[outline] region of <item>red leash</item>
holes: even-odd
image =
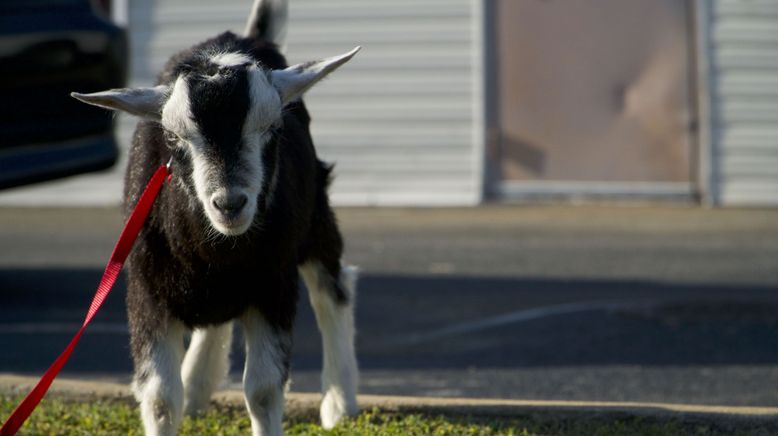
[[[37,384],[17,407],[0,429],[0,436],[10,436],[15,434],[39,403],[55,378],[69,358],[85,329],[101,306],[115,283],[126,259],[130,252],[140,230],[144,224],[151,208],[169,172],[169,163],[159,167],[153,175],[130,216],[121,234],[110,258],[84,321],[81,327],[65,349],[44,374]]]

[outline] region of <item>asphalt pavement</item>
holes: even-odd
[[[357,307],[358,353],[362,369],[361,392],[371,394],[547,400],[626,401],[762,406],[778,405],[778,210],[712,209],[664,205],[598,206],[491,206],[469,209],[344,209],[337,211],[347,243],[347,259],[363,268]],[[80,323],[122,223],[116,208],[4,208],[0,211],[0,372],[39,374],[52,362]],[[123,301],[125,284],[121,281],[63,371],[68,376],[128,381],[131,369]],[[321,348],[312,312],[303,298],[295,336],[292,391],[317,392]],[[233,359],[233,380],[239,380],[242,356],[238,331]]]

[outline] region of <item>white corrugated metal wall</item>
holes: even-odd
[[[480,108],[483,100],[480,94],[480,0],[335,0],[324,2],[313,0],[290,0],[287,52],[290,64],[342,53],[360,44],[364,48],[353,60],[305,96],[313,118],[313,136],[321,157],[336,164],[336,180],[332,190],[333,202],[342,205],[420,205],[475,204],[481,200],[482,145],[480,131]],[[253,0],[164,0],[134,0],[129,3],[128,21],[133,51],[131,64],[133,85],[149,85],[170,54],[224,30],[241,31]],[[124,117],[120,136],[128,138],[135,122]]]
[[[702,0],[697,3],[701,36],[701,52],[703,84],[701,98],[703,109],[703,182],[707,188],[707,197],[712,204],[731,205],[778,205],[778,2],[771,0]]]

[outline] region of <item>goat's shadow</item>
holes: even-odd
[[[584,280],[443,276],[365,275],[361,280],[357,303],[358,353],[361,367],[366,370],[417,369],[520,368],[603,365],[682,366],[690,365],[761,365],[778,363],[778,294],[773,287],[673,284],[642,281]],[[40,374],[62,350],[82,320],[101,272],[95,269],[0,269],[0,346],[4,351],[0,363],[0,372]],[[126,285],[122,278],[85,335],[63,372],[74,374],[129,374],[131,367],[123,299]],[[321,346],[313,315],[303,290],[295,334],[293,369],[305,371],[321,368]],[[232,358],[234,372],[241,372],[243,356],[240,331],[237,327]]]

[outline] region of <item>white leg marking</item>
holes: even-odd
[[[281,332],[269,325],[261,314],[254,309],[250,309],[242,318],[246,343],[246,360],[243,379],[246,404],[249,412],[254,436],[277,436],[282,435],[282,421],[284,401],[284,386],[287,370],[284,363],[291,345],[291,338],[288,332]]]
[[[182,376],[184,388],[184,413],[191,416],[205,409],[209,404],[211,396],[226,378],[229,370],[229,355],[232,336],[232,323],[229,322],[220,326],[194,330],[189,347],[185,355],[182,367]]]
[[[330,289],[332,285],[320,263],[307,263],[300,266],[300,272],[308,289],[309,296],[322,337],[323,349],[322,391],[323,397],[320,412],[322,426],[326,429],[332,429],[342,417],[355,415],[359,412],[356,397],[358,378],[358,370],[354,347],[354,337],[355,333],[353,312],[358,274],[357,268],[345,265],[341,270],[340,281],[348,297],[347,304],[339,304],[334,299]]]
[[[140,409],[146,436],[175,435],[182,418],[183,388],[180,372],[181,361],[183,354],[183,335],[186,328],[179,322],[171,320],[168,324],[166,335],[158,342],[152,345],[148,353],[148,360],[136,371],[135,393],[140,402]]]

